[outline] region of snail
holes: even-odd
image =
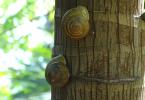
[[[145,11],[140,17],[144,22],[145,20]]]
[[[89,13],[86,7],[82,6],[78,6],[78,7],[70,9],[70,10],[66,12],[62,18],[61,27],[62,25],[63,32],[67,34],[67,35],[73,39],[78,39],[76,40],[83,38],[88,34],[89,30]]]
[[[59,56],[52,58],[47,65],[45,72],[45,77],[48,83],[52,85],[53,86],[58,87],[62,87],[68,82],[69,78],[70,74],[69,76],[69,71],[67,67],[66,66],[66,61],[64,57],[65,56],[60,55]]]

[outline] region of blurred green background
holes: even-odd
[[[54,26],[54,0],[0,0],[0,100],[28,100],[33,98],[35,100],[44,100],[43,97],[45,93],[45,99],[48,100],[50,97],[49,93],[50,87],[47,83],[44,76],[45,67],[51,57],[51,50],[53,46]]]

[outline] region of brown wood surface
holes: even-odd
[[[52,100],[145,100],[145,96],[143,81],[144,83],[145,57],[145,23],[139,17],[143,12],[143,0],[56,0],[55,17],[55,43],[53,51],[53,56],[56,56],[60,54],[64,55],[67,61],[67,66],[70,72],[71,76],[69,82],[65,87],[61,88],[52,87]],[[90,17],[90,30],[88,35],[84,38],[80,40],[76,40],[72,39],[65,34],[61,28],[61,19],[65,12],[74,7],[79,6],[77,5],[82,5],[86,7],[89,11]]]

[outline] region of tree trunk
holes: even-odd
[[[55,17],[55,43],[53,51],[53,56],[56,56],[60,54],[64,55],[67,61],[67,65],[70,72],[70,79],[67,85],[61,88],[56,87],[52,87],[52,100],[145,100],[143,84],[144,79],[145,59],[145,54],[144,50],[145,44],[145,23],[141,20],[139,16],[143,13],[143,8],[144,0],[56,0]],[[76,40],[72,39],[65,34],[64,33],[61,27],[61,23],[62,17],[68,10],[77,6],[80,5],[87,7],[90,17],[90,30],[88,35],[84,39]]]

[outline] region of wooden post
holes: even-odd
[[[57,56],[57,55],[61,54],[65,56],[68,68],[70,72],[70,77],[69,81],[65,86],[60,88],[56,87],[52,87],[52,100],[145,100],[144,93],[143,94],[144,89],[143,86],[145,66],[145,54],[144,50],[145,44],[145,22],[142,21],[139,16],[143,13],[144,0],[56,0],[55,15],[55,43],[53,51],[53,56]],[[90,21],[89,19],[90,27],[89,34],[85,38],[78,40],[73,39],[67,36],[62,29],[61,24],[62,18],[67,11],[79,5],[84,6],[88,9],[89,13]]]

